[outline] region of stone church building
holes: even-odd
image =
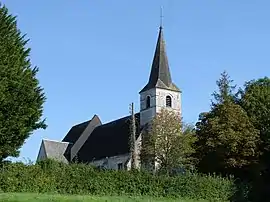
[[[68,163],[74,161],[93,164],[93,165],[110,169],[129,169],[131,165],[129,142],[131,131],[130,132],[131,116],[127,116],[108,123],[102,123],[100,119],[97,115],[94,115],[92,119],[79,124],[72,127],[63,139],[62,141],[42,140],[37,160],[41,160],[49,158]],[[136,122],[136,143],[139,147],[141,140],[141,135],[144,128],[162,108],[166,107],[167,108],[174,111],[181,116],[181,92],[177,86],[172,81],[166,52],[162,26],[160,26],[154,57],[148,82],[139,93],[140,97],[140,111],[135,114]]]

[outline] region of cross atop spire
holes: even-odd
[[[164,28],[163,27],[163,16],[164,18],[163,14],[163,10],[161,6],[160,9],[160,29]]]

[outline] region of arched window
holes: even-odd
[[[150,96],[147,96],[146,103],[146,108],[150,108]]]
[[[166,96],[166,107],[172,107],[172,101],[171,96]]]

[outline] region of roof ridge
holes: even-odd
[[[70,142],[60,141],[47,139],[45,138],[43,138],[42,141],[54,142],[61,143],[65,143],[72,144]]]
[[[128,116],[124,116],[120,118],[113,120],[109,122],[107,122],[101,125],[102,126],[106,125],[111,124],[114,122],[116,122],[120,120],[125,119],[131,116],[132,115],[126,115]],[[140,114],[140,112],[136,112],[138,113],[135,113],[135,115],[138,114],[136,115]]]

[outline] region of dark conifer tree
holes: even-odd
[[[16,18],[10,14],[5,6],[0,5],[0,162],[3,161],[6,157],[11,156],[15,157],[19,155],[19,149],[34,130],[46,127],[45,120],[41,120],[43,109],[43,105],[45,101],[45,96],[43,90],[39,85],[39,82],[36,76],[38,72],[38,67],[32,67],[29,57],[30,49],[26,47],[28,41],[18,28]]]

